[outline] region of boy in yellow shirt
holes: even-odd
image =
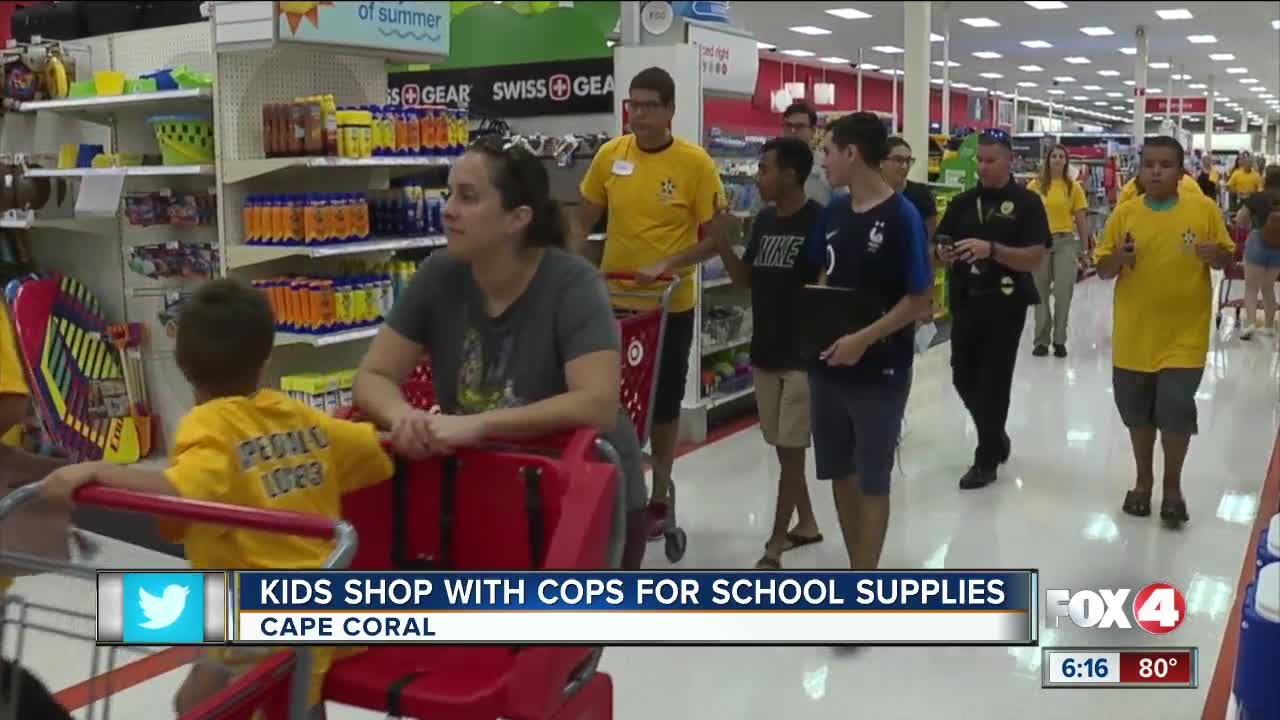
[[[6,305],[0,300],[0,446],[7,448],[21,448],[23,436],[23,425],[30,404],[29,393],[22,364],[18,356],[16,340]],[[13,577],[0,576],[0,600],[13,585]]]
[[[338,420],[275,391],[259,388],[274,343],[274,319],[265,295],[241,283],[223,278],[204,284],[182,310],[177,329],[177,363],[194,390],[197,405],[180,423],[169,469],[160,472],[102,463],[83,463],[62,468],[45,478],[45,496],[67,500],[79,486],[91,482],[138,491],[266,509],[295,511],[340,518],[342,494],[386,480],[393,472],[392,462],[382,447],[373,426]],[[307,569],[320,567],[332,549],[333,542],[193,523],[177,529],[192,569]],[[220,691],[272,652],[272,648],[211,648],[197,662],[174,700],[180,715]],[[320,715],[320,694],[324,675],[333,661],[336,648],[315,647],[310,701]]]
[[[1136,486],[1127,493],[1122,509],[1128,514],[1146,517],[1151,512],[1155,434],[1160,433],[1164,459],[1161,518],[1169,527],[1178,527],[1189,519],[1181,489],[1181,471],[1191,437],[1198,431],[1195,399],[1208,352],[1212,298],[1211,269],[1225,268],[1233,259],[1234,247],[1217,204],[1202,193],[1180,193],[1177,187],[1183,164],[1183,148],[1173,137],[1161,136],[1148,139],[1142,150],[1141,178],[1147,193],[1142,198],[1118,206],[1109,219],[1095,254],[1099,278],[1116,279],[1113,320],[1113,392],[1118,411],[1129,432],[1137,469]]]

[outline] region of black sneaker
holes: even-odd
[[[973,465],[962,477],[959,482],[959,487],[964,490],[981,488],[993,483],[997,478],[997,474],[995,469],[983,469]]]
[[[1006,432],[1003,436],[1002,456],[1001,454],[1000,464],[1006,464],[1011,455],[1011,439]]]
[[[1036,345],[1033,350],[1033,356],[1040,357],[1045,357],[1049,354],[1049,350],[1048,346],[1044,345]]]
[[[1066,348],[1064,344],[1057,344],[1053,345],[1055,357],[1059,358],[1063,358],[1067,357],[1067,352]]]

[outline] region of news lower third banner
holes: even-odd
[[[1034,570],[908,572],[788,571],[603,572],[286,572],[230,571],[224,573],[103,572],[99,580],[99,642],[105,644],[418,644],[757,645],[928,644],[1026,645],[1038,642],[1037,574]]]

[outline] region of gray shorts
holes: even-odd
[[[814,451],[818,479],[839,480],[855,474],[859,476],[862,491],[868,495],[884,495],[888,493],[910,387],[909,383],[902,386],[841,383],[817,373],[810,373],[810,409]]]
[[[1195,435],[1198,431],[1195,397],[1203,374],[1203,368],[1171,368],[1149,373],[1113,368],[1113,388],[1116,405],[1123,422],[1129,428],[1153,427],[1162,432],[1178,435]]]

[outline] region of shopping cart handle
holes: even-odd
[[[628,281],[639,282],[639,277],[638,273],[632,272],[606,272],[603,276],[609,280]],[[663,282],[668,283],[678,280],[677,276],[670,274],[662,274],[653,281],[654,283]]]

